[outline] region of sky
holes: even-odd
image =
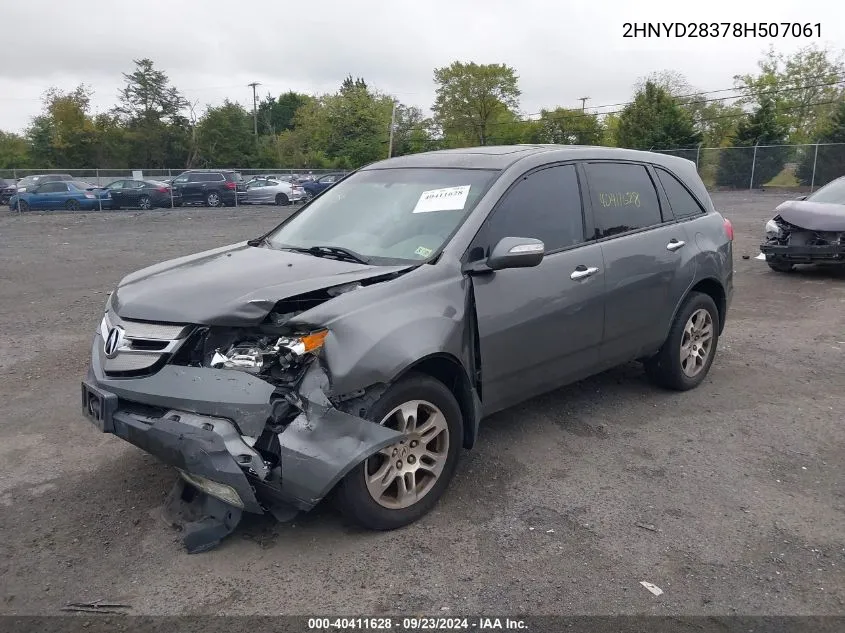
[[[619,109],[595,107],[629,101],[636,80],[654,71],[673,70],[683,73],[697,91],[731,88],[734,74],[753,72],[760,57],[770,45],[787,54],[809,44],[845,49],[845,25],[833,0],[712,0],[687,4],[672,0],[423,0],[322,0],[316,3],[252,0],[242,4],[228,0],[146,0],[134,3],[110,0],[77,0],[71,5],[42,0],[3,2],[4,63],[0,64],[0,130],[22,132],[41,107],[41,96],[51,85],[68,90],[83,82],[93,89],[92,110],[102,112],[112,108],[123,83],[122,73],[133,70],[133,59],[149,57],[200,110],[228,98],[252,108],[252,93],[247,84],[258,80],[260,95],[295,91],[318,94],[336,91],[346,74],[363,77],[370,85],[426,112],[434,101],[433,69],[458,61],[507,64],[516,70],[521,91],[520,111],[529,115],[550,107],[581,107],[580,97],[590,97],[586,104],[600,112]],[[753,22],[821,23],[821,37],[760,37],[688,38],[623,38],[625,23]]]

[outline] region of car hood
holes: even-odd
[[[372,266],[262,247],[252,247],[243,242],[154,265],[126,276],[113,294],[111,300],[112,307],[122,318],[165,322],[236,326],[256,325],[264,320],[277,302],[306,293],[352,282],[387,276],[409,269],[414,265],[390,266]]]
[[[776,212],[783,220],[795,226],[813,231],[832,232],[845,232],[845,205],[807,201],[787,201],[777,207]]]

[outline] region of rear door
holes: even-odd
[[[68,190],[68,185],[64,182],[48,182],[41,186],[40,191],[43,191],[45,196],[43,208],[52,209],[58,209],[64,207],[69,197]]]
[[[538,267],[504,270],[472,277],[480,346],[483,399],[485,412],[490,413],[590,374],[598,363],[604,315],[604,269],[600,243],[587,243],[578,174],[573,163],[546,167],[528,173],[515,182],[494,209],[470,247],[468,260],[477,260],[487,256],[491,248],[503,237],[524,237],[542,239],[546,249],[544,258]]]
[[[126,185],[124,189],[124,194],[126,201],[126,206],[135,207],[139,206],[139,199],[145,186],[145,182],[134,180],[126,181]]]
[[[609,366],[655,352],[665,339],[675,307],[692,283],[695,271],[694,248],[682,224],[677,223],[655,184],[656,177],[649,166],[637,163],[601,161],[584,163],[583,168],[587,178],[592,219],[593,240],[601,245],[606,273],[606,303],[602,352],[602,365]]]
[[[109,184],[106,188],[109,192],[113,207],[118,207],[127,206],[127,202],[125,201],[124,188],[126,181],[121,180]]]

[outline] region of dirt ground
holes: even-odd
[[[764,222],[782,196],[750,194],[714,194],[714,202],[735,224],[736,293],[715,363],[707,381],[691,393],[671,393],[652,388],[633,364],[559,390],[484,421],[477,448],[464,454],[455,481],[435,511],[415,525],[390,533],[365,532],[350,526],[329,506],[284,525],[259,517],[247,519],[219,549],[193,557],[184,553],[179,535],[159,517],[163,499],[175,479],[174,471],[117,438],[98,434],[79,411],[79,385],[106,295],[126,273],[155,262],[255,236],[281,220],[279,208],[0,215],[0,614],[57,614],[66,602],[102,599],[126,603],[135,614],[802,614],[845,614],[845,274],[807,269],[790,275],[776,274],[754,258]],[[657,598],[639,585],[647,580],[665,591]]]

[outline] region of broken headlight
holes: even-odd
[[[257,375],[275,366],[286,369],[309,355],[313,355],[320,350],[329,330],[321,330],[300,335],[287,337],[265,336],[240,341],[223,350],[216,348],[210,362],[210,367],[240,370]]]
[[[781,228],[774,218],[767,222],[765,226],[765,230],[766,238],[779,238],[783,236],[783,232]]]

